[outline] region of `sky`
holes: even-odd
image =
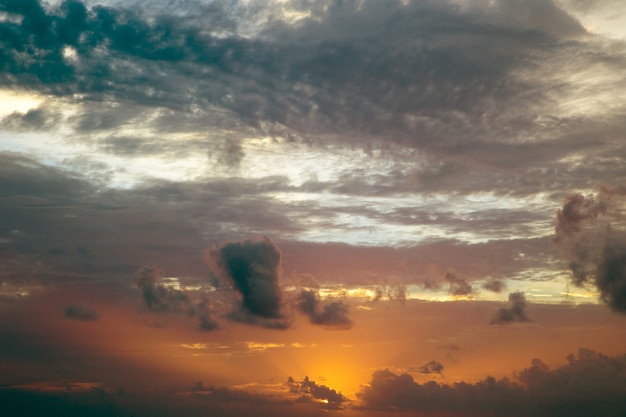
[[[21,415],[166,416],[363,416],[618,416],[626,407],[626,6],[619,0],[0,0],[0,405]]]

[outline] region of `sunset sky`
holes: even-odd
[[[626,3],[619,0],[49,0],[0,0],[0,405],[16,415],[121,416],[406,416],[618,416],[626,407]]]

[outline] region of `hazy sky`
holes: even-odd
[[[0,399],[26,416],[54,411],[66,415],[161,415],[266,416],[311,415],[381,416],[389,413],[436,416],[537,415],[615,415],[626,406],[626,3],[618,0],[360,0],[92,0],[76,1],[0,0]]]

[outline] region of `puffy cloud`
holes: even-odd
[[[557,213],[557,223],[552,241],[569,263],[573,283],[580,287],[588,283],[595,285],[599,291],[601,300],[614,310],[626,314],[626,231],[624,227],[626,216],[624,209],[626,202],[626,188],[622,186],[613,188],[605,187],[601,188],[597,196],[576,194],[571,195],[566,198],[561,209]]]
[[[321,402],[324,408],[333,409],[341,409],[343,404],[349,400],[341,393],[327,386],[318,384],[314,381],[310,380],[308,376],[307,376],[301,381],[297,381],[290,377],[288,379],[286,383],[292,393],[300,394],[300,401],[312,401],[316,400]]]
[[[205,259],[215,273],[223,279],[231,282],[234,288],[241,297],[241,305],[239,310],[233,312],[228,316],[232,319],[245,322],[264,325],[268,327],[284,328],[288,325],[283,321],[284,317],[281,311],[282,303],[282,293],[278,283],[281,272],[280,260],[281,256],[279,249],[267,236],[256,239],[252,239],[233,242],[227,242],[216,245],[205,251]]]
[[[514,415],[518,416],[535,415],[541,416],[568,415],[584,416],[589,415],[619,415],[626,405],[626,356],[611,357],[600,354],[588,349],[580,349],[578,356],[569,355],[567,365],[551,370],[540,359],[533,359],[530,367],[516,374],[517,382],[506,378],[498,380],[490,377],[475,383],[458,382],[450,385],[436,383],[432,381],[419,385],[409,374],[396,374],[387,369],[376,371],[372,376],[372,380],[357,395],[361,402],[359,407],[365,409],[446,412],[456,415]]]
[[[307,316],[312,324],[341,329],[350,329],[353,324],[352,320],[348,317],[349,308],[344,300],[326,300],[322,302],[317,291],[308,289],[303,289],[297,296],[296,304],[297,310]]]
[[[185,313],[191,315],[195,314],[194,308],[188,296],[182,291],[165,286],[161,281],[163,274],[162,270],[155,266],[144,266],[135,272],[135,283],[142,293],[143,299],[148,309],[155,312],[164,313],[170,312],[175,313]]]
[[[525,293],[521,292],[515,292],[509,294],[508,300],[509,298],[510,308],[501,308],[497,311],[496,316],[491,323],[494,324],[504,324],[514,322],[524,322],[529,321],[525,311],[527,303],[526,300]]]
[[[471,285],[465,280],[459,277],[455,274],[450,272],[446,272],[444,278],[449,284],[448,292],[455,296],[464,296],[473,294],[473,289]]]
[[[499,409],[503,402],[519,401],[523,395],[523,389],[507,379],[497,381],[493,378],[489,377],[475,384],[457,383],[451,386],[439,384],[431,381],[424,384],[416,383],[409,374],[396,374],[386,369],[377,371],[373,374],[370,383],[357,395],[363,408],[389,410],[413,410],[426,411],[445,410],[473,412],[477,409]]]
[[[76,304],[65,307],[64,312],[64,317],[77,320],[84,321],[94,321],[99,319],[99,316],[94,308],[90,306],[83,304]]]

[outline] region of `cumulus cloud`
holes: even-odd
[[[331,409],[341,409],[343,404],[349,401],[344,395],[329,387],[324,385],[318,384],[314,381],[310,380],[308,376],[306,376],[302,381],[298,381],[291,377],[289,377],[286,383],[292,393],[300,394],[300,401],[320,401],[324,408]]]
[[[99,319],[99,316],[94,308],[88,305],[82,304],[76,304],[74,305],[66,306],[64,310],[64,317],[66,318],[78,320],[83,321],[94,321]]]
[[[371,380],[357,395],[361,402],[359,407],[366,409],[435,412],[447,412],[453,415],[514,415],[518,416],[535,415],[543,416],[564,415],[619,415],[626,405],[626,377],[623,371],[626,366],[626,356],[611,357],[600,354],[588,349],[580,349],[578,356],[570,355],[566,365],[552,370],[539,359],[533,359],[530,367],[516,374],[516,380],[505,378],[498,380],[490,377],[475,383],[458,382],[450,385],[437,383],[432,381],[419,385],[409,374],[396,374],[388,369],[376,371]]]
[[[473,289],[471,285],[465,280],[459,277],[455,274],[451,272],[446,272],[444,278],[449,284],[448,291],[451,295],[458,296],[465,296],[473,294]]]
[[[497,312],[495,318],[490,322],[493,324],[503,324],[515,322],[524,322],[529,321],[525,311],[527,304],[525,294],[524,292],[514,292],[509,294],[508,300],[509,298],[510,308],[500,308]]]
[[[596,196],[592,195],[573,194],[566,198],[561,209],[557,211],[555,232],[552,241],[567,261],[572,274],[572,282],[579,287],[591,283],[598,289],[602,301],[615,311],[626,313],[626,230],[625,226],[626,214],[624,210],[626,203],[626,187],[602,187]]]
[[[325,326],[330,328],[345,329],[350,329],[353,324],[352,320],[348,317],[349,309],[348,304],[343,300],[327,300],[321,301],[317,290],[304,289],[297,295],[296,306],[299,312],[307,316],[312,324]]]
[[[179,290],[165,286],[161,280],[163,276],[163,271],[157,267],[149,265],[150,266],[143,266],[135,272],[135,283],[142,293],[143,299],[148,309],[154,312],[165,313],[169,312],[176,313],[185,313],[191,315],[195,314],[194,308],[188,296],[183,292]]]
[[[281,272],[281,253],[275,244],[267,237],[231,242],[226,242],[216,245],[205,251],[205,259],[214,272],[222,279],[230,282],[241,298],[240,308],[228,316],[234,320],[263,325],[267,327],[286,328],[287,324],[283,321],[285,315],[281,312],[282,304],[282,293],[278,283]]]

